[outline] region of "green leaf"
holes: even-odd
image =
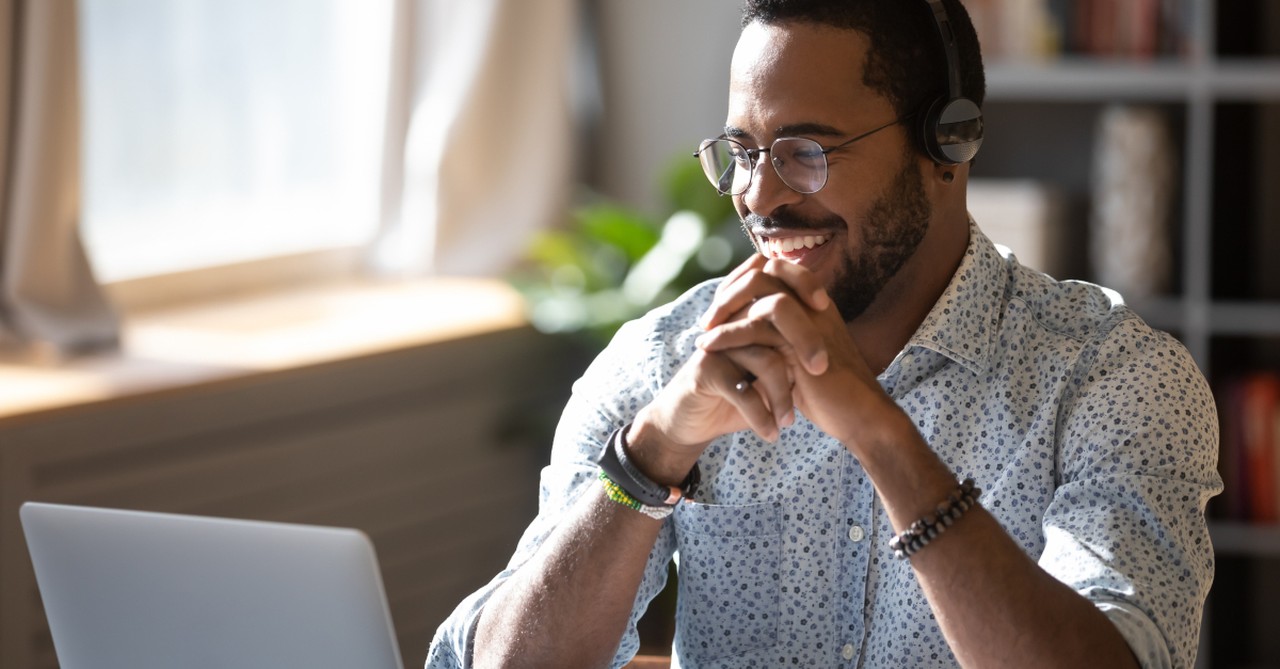
[[[664,193],[674,210],[689,210],[698,214],[713,226],[727,219],[738,220],[732,198],[720,195],[707,180],[697,159],[683,154],[672,161],[664,175]]]
[[[578,226],[589,239],[618,248],[630,262],[635,262],[657,243],[659,234],[656,225],[641,214],[614,204],[599,204],[578,210],[575,214]]]

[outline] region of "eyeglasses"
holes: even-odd
[[[740,195],[749,188],[760,153],[770,153],[770,162],[783,183],[799,193],[808,194],[816,193],[824,187],[828,176],[827,154],[846,147],[908,118],[904,116],[831,147],[824,147],[814,140],[795,137],[776,138],[769,148],[750,149],[738,141],[724,137],[704,140],[693,155],[699,158],[705,175],[719,193],[726,195]]]

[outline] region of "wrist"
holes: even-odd
[[[596,461],[601,470],[601,478],[608,490],[611,499],[657,518],[663,517],[680,501],[695,494],[700,480],[700,471],[695,463],[678,486],[664,484],[654,480],[641,469],[634,460],[627,442],[627,435],[630,425],[616,429],[599,453]],[[653,515],[647,512],[647,507],[654,507],[653,511],[664,512],[659,515]]]
[[[868,401],[850,402],[851,409],[833,429],[839,432],[831,432],[852,454],[860,459],[875,457],[876,452],[885,448],[892,448],[906,440],[919,434],[911,418],[886,394],[883,398],[875,397]]]
[[[695,464],[705,444],[693,447],[677,444],[668,439],[646,407],[639,412],[625,436],[628,449],[633,464],[652,480],[663,485],[679,487]]]

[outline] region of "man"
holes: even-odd
[[[1217,427],[1212,396],[1186,350],[1090,284],[1056,282],[1000,254],[966,214],[967,157],[942,155],[919,136],[920,117],[939,95],[981,101],[983,82],[976,38],[962,6],[952,0],[931,20],[934,0],[749,0],[732,64],[726,133],[699,150],[713,185],[732,196],[759,254],[718,282],[704,285],[624,328],[575,386],[542,481],[541,508],[506,571],[460,606],[433,641],[427,666],[622,666],[638,649],[634,623],[663,584],[668,560],[677,555],[680,576],[674,663],[684,667],[1016,667],[1191,666],[1213,565],[1203,506],[1221,487],[1215,470]],[[940,45],[954,31],[957,63]]]

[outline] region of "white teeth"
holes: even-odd
[[[812,235],[808,236],[784,238],[763,238],[763,245],[767,248],[771,255],[776,256],[802,249],[811,249],[826,243],[827,239],[824,235]]]

